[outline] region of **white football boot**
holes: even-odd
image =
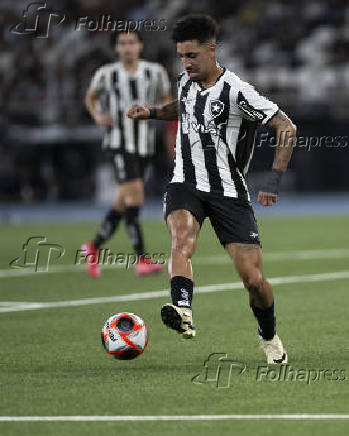
[[[259,341],[260,347],[264,352],[267,357],[267,364],[286,364],[288,360],[287,352],[284,348],[280,339],[276,333],[271,340],[266,340],[259,336]]]
[[[161,317],[164,324],[168,327],[176,331],[181,334],[184,339],[191,339],[195,337],[196,333],[192,318],[192,310],[189,308],[184,308],[178,307],[169,303],[162,306],[161,311]]]

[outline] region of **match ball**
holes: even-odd
[[[105,350],[108,354],[113,355],[116,359],[125,360],[133,359],[142,354],[148,343],[148,337],[147,328],[143,320],[138,316],[132,313],[123,312],[111,316],[105,323],[102,329],[101,336],[102,344]]]

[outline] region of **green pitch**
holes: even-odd
[[[337,218],[263,219],[259,223],[265,258],[264,267],[267,278],[279,278],[275,290],[278,332],[289,354],[289,363],[296,379],[287,379],[281,374],[268,373],[261,377],[261,367],[265,366],[264,356],[257,346],[256,324],[249,309],[246,291],[228,285],[239,281],[235,271],[216,239],[208,223],[203,227],[194,261],[196,286],[207,292],[194,294],[194,318],[198,333],[194,341],[184,341],[174,332],[168,330],[160,323],[159,308],[170,299],[150,294],[147,299],[119,302],[101,302],[94,300],[88,305],[79,304],[79,300],[161,291],[168,288],[166,271],[152,278],[137,278],[132,269],[106,267],[99,280],[89,279],[82,270],[73,266],[76,251],[96,230],[98,224],[81,224],[1,226],[0,281],[0,416],[7,416],[197,415],[274,414],[349,414],[349,324],[348,320],[349,246],[348,217]],[[296,434],[348,435],[349,421],[257,421],[219,421],[132,422],[0,422],[0,435],[95,435],[109,433],[134,435],[177,435],[182,431],[194,434],[292,435]],[[100,330],[107,317],[119,311],[132,311],[145,319],[149,332],[149,344],[143,355],[132,361],[117,361],[103,352],[100,342]],[[15,276],[8,263],[22,254],[22,246],[30,236],[45,236],[48,243],[59,244],[66,250],[63,257],[49,266],[49,271]],[[169,241],[163,222],[145,222],[145,234],[148,251],[168,253]],[[107,246],[114,252],[132,252],[123,230]],[[10,303],[57,302],[62,302],[63,306],[24,311]],[[221,362],[218,356],[211,356],[205,373],[204,363],[213,352],[227,355]],[[65,306],[72,300],[77,301],[74,306]],[[282,283],[282,278],[289,278],[288,283]]]

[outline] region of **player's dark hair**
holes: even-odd
[[[139,41],[139,42],[143,42],[143,38],[140,32],[136,30],[128,31],[125,30],[121,31],[116,31],[111,33],[111,42],[112,46],[116,46],[115,45],[118,41],[120,35],[123,34],[129,34],[131,33],[136,35]]]
[[[201,43],[207,42],[209,40],[216,38],[217,28],[217,24],[215,20],[208,15],[200,14],[190,14],[179,19],[175,24],[172,31],[172,40],[176,43],[191,40],[197,40]]]

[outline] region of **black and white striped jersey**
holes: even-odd
[[[89,89],[98,92],[100,95],[99,102],[102,110],[111,114],[115,120],[115,125],[107,129],[103,142],[103,148],[108,149],[124,151],[131,153],[135,153],[141,156],[150,156],[154,153],[155,143],[155,135],[154,124],[144,120],[134,120],[127,117],[127,111],[132,104],[157,104],[162,96],[170,93],[170,84],[166,70],[160,64],[146,61],[140,59],[137,72],[133,75],[126,71],[121,62],[116,62],[104,65],[97,70],[92,79]]]
[[[188,183],[201,191],[218,193],[228,197],[250,199],[245,179],[253,153],[257,123],[266,124],[278,110],[278,106],[259,94],[254,87],[243,81],[231,71],[224,69],[214,85],[206,89],[199,84],[191,80],[185,71],[178,78],[179,126],[177,133],[175,165],[172,183]]]

